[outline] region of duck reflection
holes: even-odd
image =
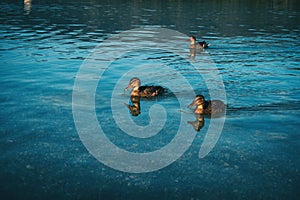
[[[195,115],[196,119],[195,121],[188,121],[187,123],[192,125],[195,131],[199,132],[204,126],[205,122],[204,117],[203,115]]]
[[[190,58],[193,59],[197,56],[195,55],[202,53],[200,52],[204,52],[204,49],[200,49],[190,48]]]
[[[31,10],[31,0],[24,0],[24,11],[26,15],[30,14]]]
[[[125,104],[129,110],[131,115],[133,116],[137,116],[141,113],[140,110],[140,98],[142,97],[136,96],[131,96],[130,99],[129,104]]]

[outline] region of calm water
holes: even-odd
[[[300,3],[296,1],[232,1],[228,2],[210,1],[170,1],[166,2],[120,1],[36,1],[25,4],[21,1],[6,1],[0,3],[0,17],[1,21],[0,38],[0,99],[1,105],[0,126],[0,181],[1,199],[267,199],[295,199],[299,197],[300,177],[300,138],[299,133],[300,89],[299,85],[300,69]],[[163,27],[186,34],[192,34],[208,41],[211,45],[207,52],[219,71],[225,86],[228,108],[223,131],[215,147],[205,158],[199,160],[198,153],[209,125],[215,119],[205,119],[205,125],[197,134],[191,146],[177,161],[159,171],[138,174],[121,172],[107,167],[94,158],[87,150],[80,139],[74,123],[72,111],[72,95],[74,82],[81,65],[97,46],[109,38],[127,30],[147,26]],[[130,151],[145,152],[159,149],[172,140],[178,127],[179,105],[175,95],[191,102],[188,92],[184,90],[155,99],[141,101],[141,114],[137,117],[129,118],[139,125],[144,126],[150,123],[148,112],[154,101],[167,109],[167,122],[163,130],[154,138],[140,139],[129,137],[120,130],[114,121],[109,104],[114,86],[121,76],[131,70],[131,66],[146,64],[150,65],[159,62],[176,68],[177,72],[188,78],[196,93],[201,93],[209,97],[209,92],[201,77],[185,62],[189,59],[188,42],[183,41],[183,52],[187,53],[184,59],[170,56],[169,52],[141,51],[127,54],[113,63],[103,76],[102,87],[97,88],[95,100],[98,120],[110,139],[119,146]],[[158,73],[142,74],[143,82],[151,84],[162,84],[177,77],[166,69]],[[121,105],[129,102],[129,95],[122,91],[115,94]],[[201,54],[195,57],[191,62],[201,62]],[[207,69],[198,69],[203,74],[207,73]],[[192,117],[192,113],[183,113]]]

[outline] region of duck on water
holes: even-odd
[[[198,42],[195,36],[190,36],[189,41],[190,39],[191,44],[190,42],[190,49],[201,49],[208,48],[209,46],[208,42],[207,44],[206,41]]]
[[[202,95],[197,95],[194,99],[192,103],[188,106],[190,108],[195,106],[194,112],[195,114],[206,115],[217,115],[222,114],[225,112],[226,108],[226,104],[220,100],[205,100],[204,96]]]
[[[154,85],[148,86],[141,86],[141,82],[139,78],[135,77],[133,77],[130,81],[128,85],[124,90],[126,91],[132,88],[133,88],[130,94],[130,96],[147,97],[154,97],[162,94],[167,92],[167,89],[166,89],[161,86],[152,86]]]

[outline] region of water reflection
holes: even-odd
[[[196,55],[201,53],[205,51],[204,50],[203,48],[195,49],[197,48],[190,48],[190,58],[193,59],[197,56]]]
[[[205,122],[204,117],[203,115],[195,115],[196,119],[195,121],[188,121],[187,123],[192,125],[195,131],[199,132],[204,126]]]
[[[93,195],[110,198],[117,198],[125,194],[134,194],[137,184],[140,195],[156,198],[177,199],[191,198],[210,195],[208,191],[213,191],[210,197],[215,200],[223,195],[228,198],[273,199],[296,198],[299,173],[299,114],[300,108],[299,71],[299,37],[300,29],[299,16],[300,0],[208,1],[121,1],[45,1],[36,6],[37,2],[32,0],[19,1],[3,0],[1,4],[1,95],[1,134],[2,164],[1,173],[8,181],[3,178],[1,184],[5,185],[3,195],[16,195],[21,198],[26,193],[28,198],[34,188],[36,196],[54,195],[60,198],[89,198]],[[229,111],[219,144],[210,155],[203,160],[190,160],[189,153],[199,149],[198,145],[192,145],[183,158],[161,171],[145,175],[120,173],[105,167],[90,156],[82,144],[74,126],[72,111],[72,90],[76,74],[85,57],[101,42],[111,35],[121,31],[147,25],[158,25],[188,34],[202,35],[213,46],[208,49],[211,57],[223,78],[228,98]],[[180,72],[192,79],[192,84],[199,93],[207,94],[204,82],[195,82],[197,74],[188,68],[181,68],[185,64],[179,61],[171,63],[171,67],[179,67]],[[193,131],[200,130],[202,134],[211,122],[217,120],[195,115],[189,124],[185,123]],[[150,147],[131,142],[132,138],[120,140],[116,134],[116,140],[130,148],[136,144],[142,151],[147,152]],[[147,106],[141,103],[139,118],[148,119],[148,115],[142,118]],[[120,72],[112,75],[108,80],[114,80],[115,76],[127,72],[129,68],[123,67]],[[117,131],[114,124],[106,129],[113,133]],[[100,112],[108,112],[105,104],[101,104],[101,108]],[[173,123],[165,130],[170,131],[176,122],[171,117]],[[101,119],[99,123],[111,123],[110,119]],[[244,183],[254,183],[251,191]],[[167,63],[172,59],[165,56],[161,60]],[[64,182],[73,193],[65,192]],[[191,55],[200,58],[199,54],[191,50]],[[161,192],[150,193],[157,188],[162,188]],[[56,184],[52,184],[55,179],[61,180]],[[21,193],[14,193],[16,186]],[[129,95],[121,105],[129,101]],[[40,179],[45,181],[36,187]],[[161,137],[167,137],[172,134],[166,134]],[[46,163],[57,163],[50,166]],[[80,170],[83,166],[88,170]],[[150,140],[145,139],[145,144]],[[187,49],[189,44],[186,40]]]
[[[131,96],[127,105],[125,102],[125,106],[129,109],[130,114],[135,117],[141,114],[141,108],[140,103],[141,97],[135,96]],[[195,121],[188,121],[187,123],[192,125],[195,131],[199,132],[203,127],[204,127],[205,123],[204,115],[199,114],[195,114]]]
[[[136,96],[131,96],[130,99],[129,104],[125,104],[129,110],[131,115],[133,116],[137,116],[141,113],[140,110],[140,97]]]
[[[24,0],[24,11],[26,15],[29,15],[31,11],[31,0]]]

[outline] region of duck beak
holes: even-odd
[[[188,108],[192,108],[192,107],[196,106],[196,100],[195,100],[190,104],[189,103]]]
[[[123,104],[128,108],[130,108],[130,105],[125,103]]]
[[[126,91],[130,89],[131,87],[132,89],[132,85],[130,83],[124,90]]]

